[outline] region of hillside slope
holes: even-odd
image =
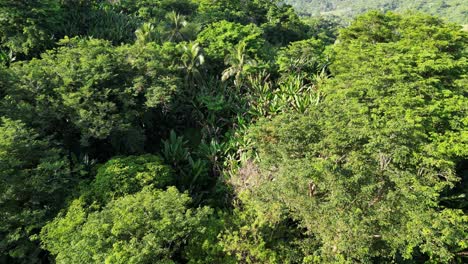
[[[468,3],[464,0],[414,0],[410,1],[406,0],[374,0],[370,1],[366,0],[285,0],[285,2],[294,6],[300,15],[310,15],[314,16],[319,15],[336,15],[346,17],[350,17],[367,11],[373,9],[377,9],[385,11],[396,11],[417,10],[439,16],[453,22],[457,22],[463,24],[468,24]]]

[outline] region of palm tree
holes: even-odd
[[[181,57],[182,65],[186,73],[186,78],[185,76],[186,81],[189,85],[193,87],[197,81],[201,81],[202,77],[201,76],[200,68],[204,63],[204,57],[199,43],[195,42],[189,42],[189,43],[182,45],[183,53]]]
[[[167,36],[167,40],[172,42],[172,41],[176,42],[177,41],[183,41],[184,37],[181,31],[187,24],[187,22],[184,17],[185,16],[177,14],[174,10],[166,15],[166,19],[168,20],[167,30],[166,32]]]
[[[14,56],[12,51],[10,50],[8,53],[0,49],[0,65],[3,65],[1,64],[8,66],[14,61],[15,61],[16,57]]]
[[[176,12],[172,11],[166,15],[167,23],[165,27],[165,32],[164,32],[167,41],[178,42],[190,40],[195,38],[197,33],[200,29],[199,25],[194,23],[190,23],[187,21],[185,16],[177,14]]]
[[[156,30],[153,24],[149,23],[144,23],[140,28],[135,31],[136,39],[136,43],[144,45],[145,44],[151,42],[156,41]]]
[[[234,76],[234,83],[236,87],[240,87],[242,84],[243,75],[245,71],[246,66],[256,66],[256,61],[248,57],[245,53],[246,43],[242,41],[229,53],[227,55],[225,59],[225,64],[231,66],[223,71],[222,76],[222,80],[223,82]]]

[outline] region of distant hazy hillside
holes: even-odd
[[[284,1],[294,6],[301,15],[321,15],[329,14],[341,16],[352,16],[373,9],[379,9],[384,11],[393,10],[397,11],[414,10],[418,10],[443,17],[451,21],[463,24],[468,24],[468,0],[286,0]]]

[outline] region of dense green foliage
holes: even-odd
[[[167,186],[172,185],[174,181],[174,177],[169,166],[165,165],[160,157],[151,155],[144,155],[140,156],[130,156],[113,158],[98,168],[95,178],[90,186],[86,190],[86,195],[91,196],[92,200],[101,203],[105,203],[115,198],[138,192],[145,186],[153,186],[157,188],[163,188]]]
[[[195,210],[186,208],[190,199],[186,194],[180,194],[174,186],[165,191],[156,191],[145,189],[138,193],[113,200],[100,211],[88,213],[78,200],[71,204],[67,213],[63,218],[56,219],[45,227],[41,234],[45,246],[51,253],[56,254],[56,263],[175,263],[171,258],[175,258],[182,244],[193,236],[195,232],[203,232],[204,228],[202,224],[211,211],[206,207]]]
[[[416,13],[396,14],[373,11],[357,17],[346,27],[335,17],[300,18],[291,6],[272,0],[152,0],[136,1],[84,0],[0,1],[0,221],[0,263],[414,263],[465,263],[468,249],[468,98],[468,35],[458,26],[428,15]],[[419,9],[418,2],[387,1],[384,10]],[[464,22],[448,3],[439,10],[421,9],[436,14],[450,13],[454,21]],[[323,11],[347,8],[348,1],[340,1],[339,5],[323,5]],[[354,7],[345,15],[361,13],[364,2],[352,1]],[[377,0],[364,9],[381,7]]]
[[[0,189],[1,193],[0,200],[0,217],[1,221],[0,230],[0,249],[2,253],[15,257],[23,258],[27,256],[23,261],[33,263],[39,257],[40,251],[29,238],[37,233],[47,220],[54,216],[63,204],[63,200],[67,195],[76,180],[70,168],[70,163],[63,154],[62,150],[52,141],[42,140],[35,131],[26,127],[25,123],[2,117],[0,128]]]
[[[54,29],[61,23],[60,10],[59,2],[54,0],[38,1],[29,1],[25,0],[15,1],[6,1],[0,1],[0,26],[2,29],[0,34],[1,44],[0,46],[2,50],[7,49],[13,52],[28,55],[36,55],[42,50],[51,47],[53,40]]]
[[[466,227],[468,219],[461,210],[451,209],[438,205],[439,194],[457,182],[454,165],[467,156],[466,128],[468,103],[465,97],[467,62],[463,52],[467,37],[459,34],[445,34],[454,30],[449,26],[444,26],[436,19],[427,17],[403,18],[393,15],[367,14],[343,31],[335,48],[336,58],[332,65],[333,79],[321,89],[327,95],[321,104],[304,115],[288,113],[262,123],[254,132],[260,156],[262,172],[269,175],[253,191],[262,201],[276,201],[286,207],[292,215],[320,244],[314,260],[328,263],[360,261],[369,262],[373,260],[388,261],[397,257],[407,259],[424,252],[435,262],[447,262],[454,257],[449,251],[466,248]],[[360,33],[372,21],[379,21],[379,30],[366,36]],[[383,34],[388,26],[399,32],[398,36]],[[414,25],[425,25],[414,32]],[[430,66],[424,58],[431,58]]]
[[[451,21],[464,24],[468,24],[468,6],[464,0],[410,0],[375,0],[371,1],[359,0],[286,0],[285,2],[295,7],[301,15],[336,15],[345,17],[350,15],[353,16],[370,10],[393,11],[400,11],[415,10],[428,13],[439,16]]]

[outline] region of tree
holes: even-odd
[[[241,11],[241,1],[237,0],[221,0],[217,1],[205,0],[198,0],[198,7],[196,15],[196,21],[205,23],[209,24],[210,23],[219,22],[223,20],[239,23],[245,21],[245,13]]]
[[[325,15],[325,16],[336,15],[348,20],[354,19],[358,15],[374,10],[379,10],[384,12],[391,11],[404,12],[408,10],[423,12],[446,19],[450,21],[465,24],[467,23],[466,12],[467,8],[463,0],[415,0],[411,1],[395,0],[376,0],[371,2],[364,0],[289,0],[284,2],[292,5],[300,15],[305,17]]]
[[[243,76],[249,66],[255,66],[256,62],[253,60],[248,58],[245,51],[246,46],[246,42],[241,42],[228,54],[226,56],[225,60],[225,64],[229,67],[223,71],[222,76],[222,81],[225,81],[234,76],[234,85],[239,88],[242,84]]]
[[[108,41],[93,39],[88,40],[75,38],[62,40],[60,48],[43,54],[42,59],[37,59],[21,64],[15,64],[12,68],[18,81],[7,90],[8,116],[26,121],[45,135],[53,134],[62,141],[67,148],[93,154],[95,150],[90,146],[102,144],[111,144],[114,153],[137,153],[142,151],[145,138],[142,126],[142,116],[151,108],[156,108],[168,102],[178,80],[177,69],[168,67],[172,64],[173,58],[170,53],[177,53],[176,47],[171,45],[159,46],[154,43],[147,45],[113,47]],[[111,154],[99,151],[102,158]]]
[[[0,263],[359,263],[464,263],[467,252],[468,166],[467,33],[434,17],[412,13],[401,15],[374,11],[359,17],[347,26],[329,14],[339,15],[344,20],[372,7],[387,10],[401,10],[408,6],[442,14],[458,6],[453,18],[463,12],[463,0],[375,0],[300,0],[296,3],[313,2],[321,18],[300,19],[286,1],[274,0],[0,0],[0,197]]]
[[[127,195],[110,202],[102,210],[91,212],[78,199],[73,202],[65,215],[61,215],[44,227],[41,234],[44,247],[56,256],[56,263],[177,263],[173,259],[191,237],[204,232],[203,224],[212,211],[206,207],[189,210],[190,199],[188,195],[179,193],[176,188],[171,187],[164,191],[145,188],[140,192],[131,195]]]
[[[52,46],[57,29],[60,24],[61,16],[59,2],[55,0],[36,1],[22,0],[15,1],[3,0],[0,3],[0,28],[2,28],[0,35],[0,48],[11,51],[20,58],[28,58],[36,56],[46,49]]]
[[[117,45],[124,43],[130,43],[134,41],[134,32],[141,23],[140,19],[132,14],[120,11],[116,7],[116,3],[121,1],[107,1],[85,0],[60,0],[62,21],[56,29],[61,31],[57,38],[67,37],[86,36],[108,40]]]
[[[267,20],[260,26],[264,30],[266,39],[271,43],[277,46],[282,46],[294,41],[302,40],[307,38],[308,26],[300,19],[291,6],[283,4],[276,3],[272,5],[270,1],[261,1],[264,2],[269,2],[263,5],[270,6],[267,8],[268,12],[264,15]]]
[[[146,186],[152,186],[156,188],[164,188],[174,183],[174,176],[172,170],[168,166],[163,163],[161,158],[157,156],[148,155],[121,157],[115,157],[108,161],[103,165],[98,168],[96,176],[92,183],[85,189],[85,199],[101,204],[105,204],[112,199],[135,193],[141,190]]]
[[[316,17],[312,18],[304,19],[304,23],[308,26],[309,31],[308,36],[322,41],[323,42],[328,45],[333,44],[336,40],[338,36],[338,32],[339,28],[345,26],[342,18],[335,16],[325,16],[323,17]]]
[[[256,141],[254,147],[258,150],[260,171],[251,177],[262,175],[256,189],[249,190],[266,207],[274,201],[280,202],[291,212],[290,216],[306,229],[309,237],[318,239],[319,245],[304,260],[324,263],[371,262],[401,261],[405,259],[426,260],[437,262],[448,262],[456,258],[457,254],[466,248],[466,226],[468,219],[463,211],[446,207],[441,204],[440,195],[460,181],[455,172],[456,163],[467,158],[467,147],[465,126],[468,107],[464,85],[467,66],[465,49],[467,36],[455,26],[427,16],[402,16],[390,14],[371,13],[360,18],[348,28],[343,30],[335,49],[336,57],[331,69],[335,77],[322,87],[326,96],[322,103],[304,115],[294,113],[286,114],[261,122],[251,135]]]
[[[303,263],[303,257],[305,252],[310,248],[316,247],[316,241],[301,237],[302,230],[292,221],[288,220],[287,208],[283,206],[277,201],[270,200],[268,206],[264,206],[264,203],[250,197],[248,192],[241,192],[239,196],[239,203],[241,207],[235,208],[226,220],[224,231],[219,235],[220,239],[219,243],[223,250],[229,256],[236,259],[236,263]]]
[[[173,42],[189,41],[195,39],[198,32],[199,28],[197,24],[191,23],[186,20],[185,16],[179,14],[173,11],[174,12],[167,13],[166,18],[166,23],[162,31],[163,35],[165,35],[165,40]]]
[[[134,16],[136,16],[145,21],[151,23],[156,24],[165,18],[166,14],[173,12],[186,16],[191,15],[196,9],[197,5],[190,0],[143,0],[139,1],[127,0],[123,0],[119,1],[115,1],[108,4],[112,9]]]
[[[91,144],[90,140],[107,138],[110,134],[131,130],[137,119],[138,114],[135,110],[135,98],[130,91],[133,89],[131,81],[131,67],[129,63],[122,63],[121,58],[108,41],[96,40],[63,39],[60,49],[44,54],[42,59],[36,59],[24,64],[14,65],[13,70],[17,76],[23,76],[18,84],[16,89],[9,91],[13,104],[19,103],[18,110],[13,110],[10,114],[26,120],[48,134],[53,131],[57,132],[63,136],[67,145],[72,145],[77,134],[83,146]],[[36,110],[33,116],[29,113],[31,108]]]
[[[317,73],[327,65],[327,59],[325,53],[326,46],[322,41],[315,39],[304,40],[290,43],[287,47],[283,48],[278,52],[278,56],[276,60],[280,72],[288,74],[297,74],[299,75],[304,74],[309,75]]]
[[[235,46],[242,42],[245,42],[245,53],[252,58],[258,57],[264,45],[265,41],[262,37],[263,31],[255,25],[251,24],[245,26],[243,25],[226,21],[219,21],[221,22],[216,22],[210,25],[206,28],[198,35],[197,40],[203,48],[208,58],[221,68],[222,63],[230,51],[234,49]]]
[[[39,247],[35,238],[44,224],[53,217],[61,207],[66,196],[78,180],[72,173],[70,164],[56,144],[40,137],[35,131],[27,127],[23,122],[2,118],[0,122],[0,220],[0,261],[6,263],[40,263],[45,254]]]
[[[13,84],[13,80],[11,72],[9,69],[2,65],[0,65],[0,116],[3,116],[2,106],[1,103],[7,93],[7,91]]]
[[[136,39],[136,44],[141,45],[145,45],[148,43],[152,42],[156,42],[158,38],[157,37],[157,33],[155,28],[153,24],[149,23],[146,23],[142,24],[140,28],[139,28],[135,31]]]
[[[181,47],[183,51],[181,59],[182,64],[185,71],[185,78],[186,82],[190,87],[194,87],[196,82],[202,82],[202,73],[201,69],[205,61],[205,59],[200,46],[198,42],[190,42],[188,43],[182,43]]]

